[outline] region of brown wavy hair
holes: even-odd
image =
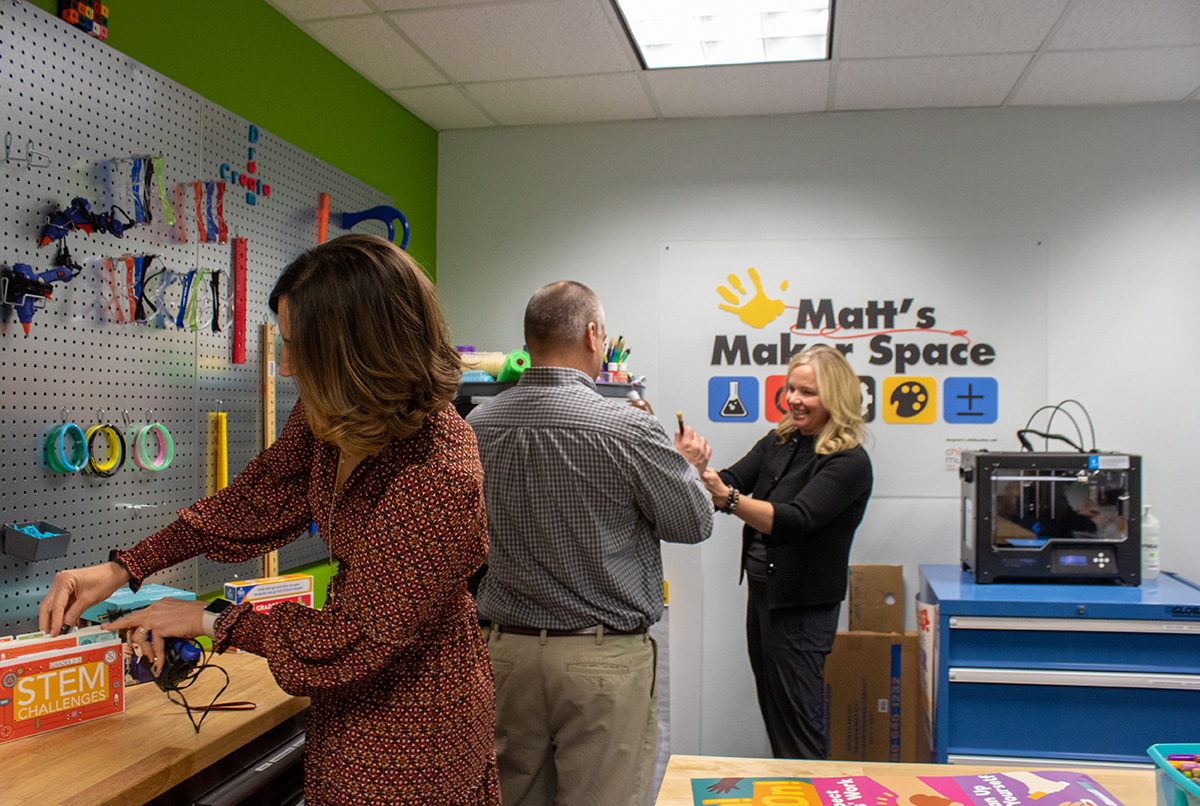
[[[863,443],[867,434],[862,414],[862,393],[859,379],[841,352],[825,345],[818,344],[808,348],[792,357],[788,365],[787,376],[796,366],[809,365],[813,368],[819,399],[829,415],[829,420],[816,436],[814,449],[817,454],[829,454],[853,448]],[[780,421],[776,429],[780,442],[785,442],[796,429],[790,409]]]
[[[288,297],[289,361],[314,435],[356,454],[377,454],[393,437],[406,437],[417,431],[429,414],[443,410],[455,396],[461,376],[461,359],[452,345],[434,286],[419,265],[405,252],[387,240],[366,234],[346,234],[307,251],[285,269],[270,294],[269,307],[278,314],[279,298]]]

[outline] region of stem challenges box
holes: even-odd
[[[114,633],[103,634],[75,633],[57,638],[8,641],[0,643],[0,743],[35,735],[123,712],[125,707],[122,644]]]

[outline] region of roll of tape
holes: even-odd
[[[516,350],[507,354],[497,376],[497,381],[504,381],[517,380],[524,371],[530,365],[530,357],[528,353],[522,350]]]
[[[147,470],[158,471],[166,469],[174,458],[174,445],[172,436],[165,426],[160,423],[153,423],[144,426],[139,430],[135,438],[133,452],[135,464],[140,468]],[[151,459],[149,441],[152,434],[157,444],[157,455]]]
[[[73,473],[82,469],[88,463],[87,439],[81,428],[73,423],[65,423],[54,427],[48,434],[44,446],[44,451],[48,466],[56,472]],[[67,455],[69,439],[71,455]]]
[[[103,477],[110,477],[120,470],[126,460],[126,446],[123,434],[113,424],[98,424],[88,429],[85,435],[88,451],[88,457],[87,468],[92,474]],[[92,440],[98,435],[103,435],[106,444],[105,461],[98,461]]]
[[[498,375],[506,359],[506,354],[502,352],[476,352],[472,353],[460,353],[463,370],[480,370],[486,372],[494,378]]]

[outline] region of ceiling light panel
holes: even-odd
[[[647,69],[770,62],[820,60],[829,59],[829,33],[831,29],[831,0],[613,0]]]

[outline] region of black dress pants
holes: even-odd
[[[747,619],[747,637],[750,661],[755,676],[758,699],[773,753],[776,758],[827,759],[828,751],[821,723],[824,699],[824,666],[836,635],[840,603],[773,609],[767,608],[765,583],[750,580]]]

